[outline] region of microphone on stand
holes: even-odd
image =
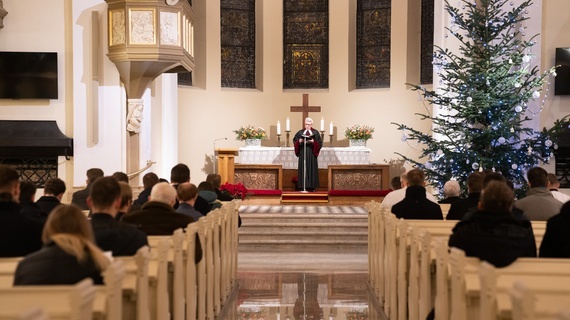
[[[216,142],[222,140],[227,140],[227,137],[224,138],[221,138],[215,139],[213,143],[214,155],[214,172],[212,172],[216,174],[217,172],[216,161],[217,163],[216,150]]]

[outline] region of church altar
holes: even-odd
[[[241,147],[238,152],[240,164],[253,164],[257,165],[266,164],[281,164],[283,169],[297,169],[298,163],[298,159],[295,155],[293,147]],[[323,147],[320,152],[318,159],[319,169],[326,169],[332,165],[365,165],[370,164],[370,155],[371,149],[360,147]]]

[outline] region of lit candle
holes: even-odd
[[[277,134],[280,135],[281,133],[281,126],[279,120],[277,123]]]
[[[324,131],[325,126],[324,117],[322,117],[320,123],[320,131]]]
[[[290,131],[290,121],[289,117],[287,117],[286,122],[286,131]]]
[[[329,135],[333,136],[331,135],[333,135],[333,130],[334,132],[333,127],[333,123],[332,121],[330,122]]]

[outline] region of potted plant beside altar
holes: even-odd
[[[372,138],[372,133],[374,132],[374,128],[367,125],[358,125],[358,124],[345,128],[345,136],[349,141],[349,147],[360,147],[365,148],[367,140]]]
[[[238,129],[233,131],[236,135],[236,139],[239,140],[245,141],[245,147],[261,147],[261,139],[267,139],[268,137],[266,132],[264,128],[253,125],[248,125],[246,126],[242,126]]]

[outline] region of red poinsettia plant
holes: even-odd
[[[231,184],[227,182],[220,186],[220,190],[224,193],[234,198],[235,199],[240,199],[244,200],[247,196],[248,192],[247,188],[241,183]]]

